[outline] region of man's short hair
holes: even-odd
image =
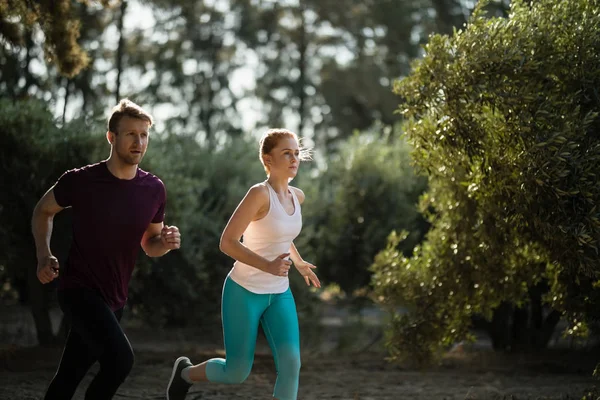
[[[148,122],[150,127],[153,125],[153,119],[151,115],[144,110],[138,105],[128,99],[122,99],[112,110],[111,114],[108,121],[108,130],[113,133],[118,134],[117,130],[120,122],[121,118],[125,116],[136,118],[144,120]]]

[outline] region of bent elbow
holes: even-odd
[[[31,216],[31,225],[32,227],[35,226],[36,221],[39,217],[39,207],[37,204],[34,208],[34,209]]]
[[[227,255],[231,254],[229,252],[231,248],[231,241],[230,239],[221,237],[219,244],[219,250],[223,253]]]
[[[31,226],[33,227],[37,225],[38,223],[42,223],[42,221],[49,220],[53,218],[54,214],[48,212],[44,210],[44,208],[38,203],[34,208],[31,218]]]
[[[152,258],[153,256],[150,251],[146,246],[142,245],[141,247],[144,252],[145,255]]]

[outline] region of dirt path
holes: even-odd
[[[388,363],[380,342],[372,338],[381,338],[380,328],[364,325],[353,327],[330,324],[329,328],[302,329],[303,362],[298,400],[399,400],[403,399],[432,400],[550,400],[581,400],[588,390],[600,385],[591,375],[600,358],[600,351],[576,352],[554,349],[541,354],[524,356],[496,354],[485,343],[470,347],[458,347],[446,356],[440,366],[423,371]],[[196,362],[223,355],[218,325],[214,331],[178,331],[162,332],[127,323],[126,331],[136,353],[136,363],[129,377],[121,387],[115,399],[164,399],[165,386],[171,372],[172,362],[183,353]],[[27,311],[14,309],[11,315],[0,307],[2,317],[0,327],[0,400],[36,400],[42,398],[45,390],[54,373],[61,355],[61,348],[43,348],[31,345],[35,340],[32,319]],[[200,384],[193,387],[187,399],[226,400],[236,399],[253,400],[270,400],[275,378],[274,365],[264,337],[260,337],[254,367],[248,380],[241,385]],[[95,365],[81,384],[74,399],[83,399],[85,390],[97,369]],[[600,400],[598,392],[587,400]]]
[[[579,400],[596,382],[590,375],[596,357],[589,354],[583,357],[568,353],[553,353],[531,357],[502,356],[486,351],[482,351],[450,354],[439,367],[424,371],[413,370],[384,362],[385,354],[375,351],[353,354],[304,354],[299,397],[303,400],[322,399],[369,400],[426,399],[430,400],[499,399],[523,400],[528,399]],[[148,342],[131,334],[131,340],[136,352],[136,363],[130,376],[120,389],[115,399],[162,399],[173,360],[183,352],[198,362],[210,357],[222,356],[222,351],[215,345],[192,345],[188,342],[174,341]],[[0,379],[0,400],[20,400],[41,399],[45,388],[52,376],[60,356],[60,349],[47,349],[36,347],[6,348],[1,352]],[[187,399],[228,400],[232,399],[265,400],[270,398],[275,376],[273,362],[267,349],[260,345],[252,373],[243,385],[200,384],[193,387]],[[83,399],[84,391],[96,370],[95,366],[86,377],[74,399]]]

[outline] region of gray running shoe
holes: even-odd
[[[184,400],[187,393],[189,389],[192,385],[190,384],[181,377],[181,373],[184,368],[193,366],[189,358],[185,357],[179,357],[175,362],[173,368],[171,377],[168,385],[167,390],[166,396],[167,400]]]

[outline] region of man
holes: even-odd
[[[59,367],[46,393],[45,400],[71,399],[78,385],[92,364],[98,361],[101,367],[86,392],[85,400],[111,399],[132,368],[134,357],[131,346],[119,323],[127,299],[128,287],[140,245],[149,257],[157,257],[181,246],[178,227],[163,225],[166,197],[166,192],[161,179],[137,167],[147,150],[152,117],[139,106],[128,100],[122,100],[113,110],[108,122],[107,139],[112,148],[108,160],[65,172],[40,200],[33,211],[32,226],[38,259],[37,276],[44,285],[59,277],[58,298],[60,306],[71,325]],[[59,263],[50,250],[53,216],[66,207],[73,208],[73,240],[65,268],[59,268]]]

